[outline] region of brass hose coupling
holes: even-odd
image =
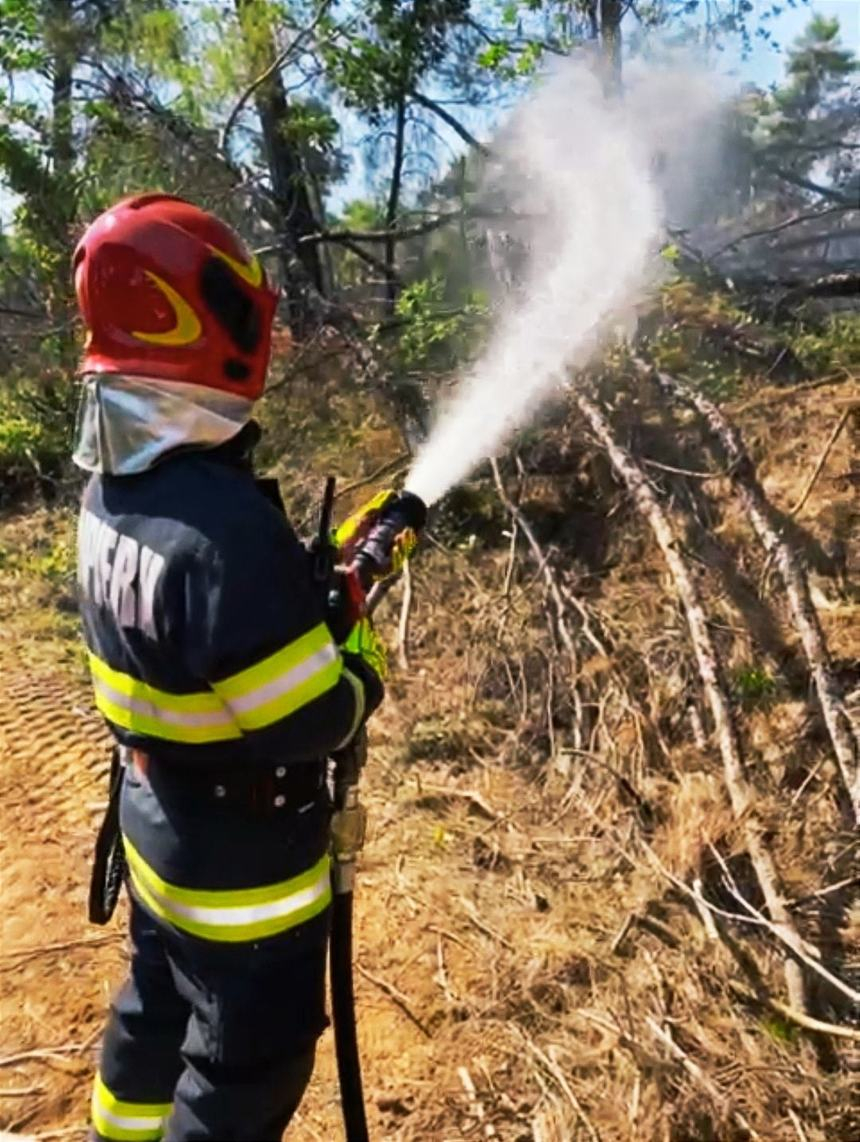
[[[358,784],[353,784],[344,788],[341,806],[334,813],[331,820],[332,884],[335,894],[343,894],[353,891],[357,858],[365,843],[367,818],[366,808],[360,803]]]

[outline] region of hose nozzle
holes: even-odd
[[[428,512],[426,504],[415,494],[407,491],[399,492],[391,491],[380,505],[374,519],[354,550],[353,563],[363,587],[367,590],[375,580],[397,573],[416,545],[419,534],[425,528]]]

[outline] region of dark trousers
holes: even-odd
[[[132,956],[129,977],[112,1003],[93,1100],[94,1139],[182,1142],[193,1140],[267,1142],[280,1140],[305,1091],[313,1069],[316,1042],[325,1025],[325,967],[328,913],[280,936],[252,943],[218,945],[179,934],[151,918],[134,900],[131,905]]]

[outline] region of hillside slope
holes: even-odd
[[[728,919],[719,937],[711,915],[678,885],[694,885],[713,908],[738,914],[718,859],[749,898],[759,904],[728,805],[678,602],[652,538],[574,415],[556,415],[521,447],[521,469],[505,468],[506,482],[550,562],[538,565],[485,477],[446,505],[414,570],[408,646],[374,730],[365,786],[371,824],[358,890],[357,990],[371,1132],[376,1139],[620,1140],[855,1140],[860,1134],[857,1100],[858,1025],[816,984],[816,1015],[842,1026],[848,1037],[809,1034],[765,1000],[784,997],[781,948],[760,925]],[[0,532],[0,807],[3,937],[0,959],[0,1128],[40,1138],[84,1138],[88,1084],[108,995],[123,973],[122,917],[103,933],[84,923],[88,856],[103,790],[105,738],[88,700],[67,577],[71,512],[40,509],[7,516]],[[854,989],[860,984],[858,885],[832,888],[857,873],[856,839],[834,809],[832,763],[782,597],[724,480],[680,475],[706,467],[699,435],[687,419],[670,432],[664,410],[642,397],[618,395],[615,418],[650,467],[664,500],[692,520],[683,540],[706,593],[775,859],[802,935]],[[846,691],[858,686],[857,462],[850,423],[832,448],[792,534],[812,570],[813,595]],[[776,507],[792,508],[855,388],[848,383],[748,392],[732,408]],[[330,1031],[322,1040],[318,1073],[290,1138],[330,1140],[340,1135]],[[300,517],[316,492],[306,472],[323,473],[337,451],[323,440],[312,457],[284,452],[278,469],[292,507]],[[337,468],[345,478],[372,471],[391,454],[395,438],[379,425],[338,449]],[[733,957],[732,948],[762,973],[758,994]],[[563,626],[576,632],[577,662],[565,656]],[[398,591],[382,624],[395,640]],[[563,610],[545,579],[551,567]]]

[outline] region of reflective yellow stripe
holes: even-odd
[[[337,684],[343,669],[342,660],[325,623],[321,623],[267,658],[236,674],[212,684],[215,691],[229,708],[237,724],[244,730],[262,729],[286,717],[331,689]]]
[[[142,902],[157,916],[180,929],[205,939],[223,942],[241,942],[272,936],[299,925],[324,911],[331,901],[329,870],[330,860],[327,853],[311,868],[293,878],[274,884],[242,890],[198,890],[179,887],[164,880],[147,864],[128,839],[124,837],[124,846],[133,888]]]
[[[234,740],[241,737],[241,731],[223,702],[211,690],[186,694],[175,694],[160,690],[130,675],[112,668],[90,651],[89,660],[97,707],[109,721],[130,731],[161,739],[190,744]]]
[[[252,666],[213,684],[213,688],[224,699],[230,701],[242,699],[275,680],[281,675],[299,665],[302,661],[331,643],[331,636],[325,623],[321,623],[270,656]]]
[[[93,1124],[101,1136],[119,1142],[156,1142],[163,1134],[167,1117],[171,1110],[172,1103],[134,1103],[118,1099],[106,1085],[98,1073],[95,1079],[92,1097],[91,1114]]]
[[[202,330],[200,320],[186,300],[166,281],[151,271],[144,270],[144,274],[163,295],[173,309],[175,321],[173,328],[165,332],[157,333],[134,331],[130,335],[139,340],[157,345],[180,346],[191,344],[200,337]]]
[[[186,694],[177,694],[157,689],[128,674],[115,670],[93,653],[89,651],[89,663],[92,674],[109,685],[113,689],[125,696],[139,698],[163,709],[183,713],[224,712],[224,705],[220,698],[210,690]]]
[[[186,726],[169,723],[154,715],[131,709],[114,701],[95,684],[95,703],[100,712],[112,723],[130,731],[151,737],[186,744],[200,744],[238,739],[242,736],[240,728],[229,722],[213,725]]]
[[[342,660],[325,623],[320,624],[258,663],[212,685],[212,689],[188,694],[176,694],[158,689],[128,674],[114,669],[90,651],[89,655],[97,707],[110,721],[132,732],[170,741],[193,744],[235,740],[244,732],[266,728],[287,717],[332,689],[340,679],[343,668]]]

